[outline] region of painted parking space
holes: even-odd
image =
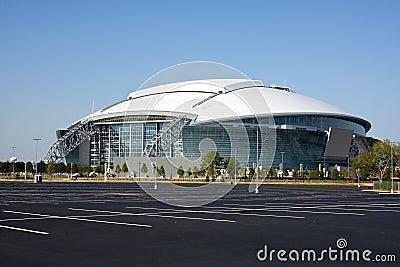
[[[202,207],[176,207],[161,203],[143,193],[135,184],[109,184],[105,183],[71,184],[39,184],[0,184],[0,258],[11,260],[8,265],[25,266],[27,261],[32,265],[51,266],[57,265],[62,266],[125,265],[134,262],[138,265],[185,265],[202,266],[206,262],[218,260],[219,265],[243,266],[260,264],[255,257],[255,251],[267,241],[278,247],[296,246],[313,247],[322,247],[328,242],[344,236],[354,244],[384,250],[399,249],[397,241],[400,237],[400,231],[397,224],[400,218],[400,199],[394,195],[382,195],[372,192],[366,192],[350,187],[262,186],[259,194],[249,193],[247,185],[239,185],[220,200]],[[24,260],[18,259],[17,249],[26,252]],[[155,251],[159,254],[156,259],[148,256]],[[192,258],[206,258],[196,264]]]

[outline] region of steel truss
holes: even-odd
[[[143,152],[142,151],[142,156],[153,157],[157,157],[164,156],[166,151],[168,151],[180,137],[182,132],[183,127],[191,121],[185,116],[179,116],[163,127],[163,129],[155,135],[152,139],[146,146]]]
[[[92,135],[97,132],[97,127],[94,126],[91,120],[88,120],[80,122],[71,129],[54,143],[49,150],[44,159],[45,162],[51,162],[58,163],[62,161],[68,154],[86,140]]]

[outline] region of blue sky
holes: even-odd
[[[34,160],[35,144],[33,138],[43,138],[39,145],[38,155],[41,159],[55,140],[55,130],[63,128],[90,113],[94,102],[95,110],[100,109],[123,99],[153,74],[169,66],[188,61],[201,60],[224,63],[240,70],[252,78],[263,80],[265,84],[286,84],[299,93],[331,103],[371,121],[374,126],[368,135],[378,138],[400,141],[399,105],[400,97],[400,1],[188,1],[18,1],[0,0],[0,116],[1,120],[0,143],[0,161],[6,161],[12,154],[11,146],[16,146],[15,153],[20,160]]]

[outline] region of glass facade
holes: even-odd
[[[331,127],[353,130],[357,136],[365,137],[365,128],[361,125],[344,119],[333,117],[309,115],[294,116],[277,116],[273,118],[245,118],[240,121],[228,121],[222,126],[216,123],[212,123],[204,125],[187,125],[183,127],[181,136],[169,151],[165,151],[164,157],[183,157],[198,158],[207,151],[218,150],[221,156],[225,158],[235,155],[242,167],[251,167],[259,159],[260,165],[277,167],[282,161],[282,154],[285,168],[299,168],[300,163],[306,168],[316,168],[323,160],[322,156],[326,133]],[[90,163],[91,167],[102,166],[106,163],[113,168],[113,157],[140,157],[146,146],[163,127],[174,118],[163,116],[130,116],[125,118],[117,117],[100,120],[95,122],[98,129],[97,133],[90,139]]]
[[[339,118],[325,116],[307,115],[300,115],[296,116],[274,116],[275,124],[281,128],[287,125],[294,127],[292,128],[305,129],[310,129],[315,128],[316,131],[328,131],[330,127],[334,127],[344,129],[353,130],[355,134],[365,136],[365,129],[362,125],[346,120]]]
[[[146,123],[136,123],[114,124],[96,125],[98,132],[90,138],[90,163],[91,167],[102,166],[107,163],[107,165],[113,168],[113,161],[114,157],[138,157],[142,156],[143,151],[146,146],[152,139],[164,126],[164,122],[150,122]],[[172,156],[182,156],[182,141],[178,140],[174,145],[172,150],[166,152],[165,156],[169,157],[172,151]]]

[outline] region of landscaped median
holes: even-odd
[[[186,184],[205,184],[209,183],[224,184],[232,184],[236,181],[233,179],[226,179],[223,181],[219,180],[207,182],[205,178],[174,178],[170,179],[158,177],[135,178],[127,177],[109,177],[105,180],[103,176],[91,177],[82,177],[74,178],[53,176],[45,175],[43,178],[43,183],[54,182],[99,182],[122,183],[149,182],[163,183]],[[295,179],[297,180],[289,179],[269,179],[263,181],[262,184],[291,185],[311,185],[352,186],[356,186],[359,184],[351,180],[347,181],[345,180],[307,180]],[[0,182],[27,182],[32,183],[34,182],[33,177],[27,177],[27,180],[23,177],[9,177],[4,176],[0,178]],[[372,189],[383,190],[388,187],[391,184],[382,186],[382,185],[378,188],[376,184],[378,182],[361,182],[360,186],[364,188],[366,187]],[[251,180],[241,180],[237,179],[237,184],[250,184]]]

